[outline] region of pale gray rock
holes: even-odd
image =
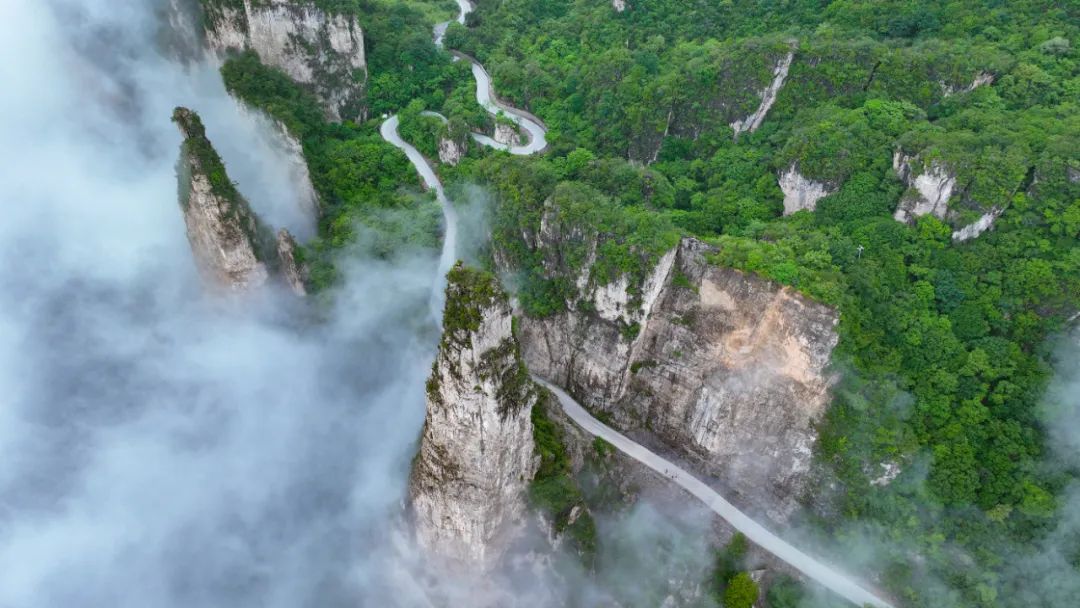
[[[427,387],[427,412],[418,455],[415,460],[410,481],[409,495],[418,543],[433,554],[455,563],[483,569],[494,566],[524,523],[526,511],[525,491],[540,462],[534,453],[531,411],[540,394],[524,367],[513,331],[510,303],[492,275],[464,268],[459,263],[449,275],[444,334]]]
[[[523,144],[523,139],[517,128],[513,125],[500,122],[496,124],[493,138],[497,143],[509,146],[517,146]]]
[[[995,221],[1004,212],[1004,208],[994,207],[988,212],[982,215],[979,219],[964,227],[953,232],[952,239],[955,242],[962,242],[976,238],[993,227]]]
[[[943,93],[946,97],[960,93],[966,93],[971,92],[982,86],[992,85],[995,80],[995,76],[992,72],[980,71],[968,86],[957,87],[945,82],[940,83]]]
[[[652,273],[637,287],[621,281],[603,287],[579,279],[580,299],[592,302],[588,311],[574,309],[542,319],[521,318],[522,348],[531,371],[563,387],[588,407],[608,413],[621,428],[652,433],[670,448],[688,457],[707,473],[718,475],[738,496],[763,508],[774,520],[783,521],[796,509],[796,497],[804,489],[817,436],[814,427],[829,403],[829,389],[835,378],[826,370],[836,341],[837,312],[785,288],[752,275],[710,265],[706,260],[710,247],[693,239],[684,239],[677,248],[661,258]],[[539,249],[552,254],[550,272],[576,277],[576,269],[556,268],[558,244],[551,239],[574,238],[572,231],[547,226],[537,237]]]
[[[917,156],[906,155],[902,150],[895,150],[893,158],[893,168],[902,182],[908,186],[909,190],[902,198],[894,215],[897,221],[909,223],[924,215],[931,214],[940,219],[946,219],[948,211],[948,203],[954,192],[957,182],[957,176],[943,162],[934,160],[924,169]]]
[[[1067,180],[1071,183],[1080,183],[1080,168],[1069,166],[1066,169]]]
[[[210,48],[220,54],[233,50],[253,50],[265,64],[279,68],[297,82],[311,86],[324,105],[329,118],[358,120],[367,117],[364,102],[364,85],[367,75],[363,31],[356,17],[329,13],[321,9],[311,0],[243,0],[243,10],[229,7],[212,7],[204,2],[207,15],[206,37]]]
[[[899,462],[887,461],[879,464],[880,469],[879,474],[870,481],[871,485],[882,487],[887,486],[899,476],[903,470]]]
[[[463,142],[459,142],[447,137],[439,139],[439,146],[438,153],[440,162],[452,166],[456,166],[464,156],[466,152],[466,144]]]
[[[736,138],[743,132],[753,132],[758,129],[763,122],[768,112],[776,101],[779,92],[782,88],[787,77],[794,58],[794,51],[791,51],[778,61],[773,71],[773,81],[761,93],[761,103],[754,113],[742,119],[735,121],[730,125],[734,131]]]
[[[824,183],[807,178],[800,174],[796,164],[792,164],[789,168],[782,172],[778,178],[779,185],[784,194],[784,216],[789,215],[801,210],[813,211],[816,207],[817,202],[822,198],[835,192],[836,188]]]
[[[612,5],[615,11],[620,13],[625,11],[627,9],[627,5],[626,0],[612,0]]]
[[[305,283],[309,274],[308,267],[297,260],[296,255],[297,243],[287,229],[280,229],[277,235],[277,251],[279,259],[281,276],[296,295],[301,296],[307,295]]]
[[[216,170],[207,163],[222,163],[206,137],[204,128],[198,116],[186,108],[176,108],[173,118],[185,139],[178,165],[180,197],[188,238],[197,267],[208,286],[214,289],[237,291],[247,291],[263,285],[269,277],[265,243],[268,232],[239,193],[222,187],[222,182],[214,182],[210,176]]]

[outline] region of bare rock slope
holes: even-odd
[[[579,281],[580,297],[563,312],[545,318],[522,318],[523,353],[531,371],[560,385],[587,406],[606,413],[622,429],[650,434],[729,486],[737,498],[762,507],[773,518],[782,522],[794,510],[797,498],[807,481],[812,451],[817,436],[813,426],[828,405],[831,381],[827,366],[838,339],[835,329],[839,317],[835,311],[767,280],[707,263],[710,247],[694,239],[683,239],[676,249],[661,257],[651,274],[639,285],[630,285],[626,278],[606,286],[590,287],[588,280]],[[558,248],[544,239],[558,238],[560,232],[549,227],[537,236],[537,246]],[[550,269],[573,276],[576,269]]]
[[[219,53],[253,50],[263,63],[280,69],[297,82],[310,86],[323,103],[328,115],[333,120],[366,118],[365,89],[367,70],[363,32],[356,15],[324,11],[314,0],[201,0],[205,16],[207,42],[211,49]]]

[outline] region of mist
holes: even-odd
[[[178,64],[156,52],[157,2],[119,3],[102,0],[12,0],[0,4],[0,79],[0,141],[5,142],[0,183],[6,217],[0,224],[0,272],[6,287],[0,301],[0,606],[335,606],[392,595],[400,587],[386,571],[402,551],[395,537],[407,472],[423,417],[423,388],[437,334],[412,320],[423,317],[436,263],[430,250],[403,257],[392,265],[348,254],[339,262],[346,280],[326,323],[310,324],[294,299],[273,289],[236,302],[207,298],[195,272],[177,199],[175,166],[181,138],[169,120],[172,106],[183,104],[199,111],[240,189],[268,222],[310,236],[314,225],[297,204],[304,187],[287,179],[290,162],[269,122],[241,108],[225,94],[213,63]]]
[[[424,387],[439,336],[428,309],[439,253],[429,248],[399,253],[390,262],[374,256],[385,236],[370,227],[357,230],[361,241],[337,260],[343,281],[318,314],[284,290],[272,288],[234,300],[207,296],[196,272],[177,199],[176,165],[181,139],[168,117],[177,104],[197,110],[239,189],[268,225],[288,228],[302,240],[315,232],[287,143],[272,122],[229,98],[212,59],[179,62],[159,51],[162,0],[120,4],[111,0],[7,0],[0,4],[0,141],[4,142],[0,190],[6,213],[0,229],[0,462],[0,607],[389,606],[562,604],[566,596],[611,600],[572,555],[550,555],[547,533],[533,526],[506,570],[483,579],[437,569],[414,549],[402,515],[408,472],[424,418]],[[623,602],[652,597],[676,576],[687,582],[703,577],[712,560],[703,536],[710,518],[696,506],[671,516],[642,506],[598,521],[604,536],[619,539],[601,551],[602,576]],[[474,262],[484,257],[490,202],[485,192],[469,185],[455,194],[463,232],[458,255]],[[420,221],[431,222],[437,212],[428,209]]]

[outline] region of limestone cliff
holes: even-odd
[[[410,504],[419,543],[434,554],[483,568],[494,565],[526,513],[526,489],[538,466],[534,452],[531,410],[540,392],[530,379],[520,356],[518,341],[513,334],[511,310],[507,298],[491,274],[465,268],[460,263],[449,273],[442,340],[427,387],[427,412],[418,455],[414,462],[409,488]]]
[[[641,284],[632,286],[627,279],[595,288],[579,280],[579,303],[568,302],[568,311],[543,318],[521,319],[522,348],[530,370],[564,387],[585,405],[608,414],[624,430],[650,434],[667,446],[696,462],[702,471],[719,476],[744,503],[763,507],[776,521],[788,518],[806,481],[816,434],[813,426],[827,407],[832,379],[826,368],[837,340],[837,312],[763,279],[707,263],[710,247],[693,239],[684,239],[677,248],[664,256]],[[542,250],[559,247],[551,240],[569,237],[549,228],[536,235],[534,244]],[[557,268],[563,276],[577,276],[577,269]]]
[[[784,194],[784,215],[789,215],[801,210],[813,211],[816,207],[817,202],[822,198],[835,192],[837,189],[825,183],[815,181],[804,176],[798,171],[798,166],[793,164],[778,175],[778,183]]]
[[[753,114],[735,121],[730,124],[735,133],[736,139],[742,132],[754,132],[763,122],[768,112],[774,104],[781,89],[788,75],[795,54],[792,50],[778,61],[773,72],[774,78],[770,85],[761,91],[761,103]]]
[[[230,290],[248,290],[264,284],[269,276],[267,262],[273,262],[273,238],[229,179],[223,163],[206,136],[204,127],[197,114],[185,108],[177,108],[172,117],[184,138],[180,160],[178,164],[180,200],[189,239],[196,264],[205,281],[214,288]]]
[[[210,48],[217,52],[253,50],[263,63],[279,68],[297,82],[310,86],[323,103],[329,118],[334,120],[366,118],[365,91],[367,72],[363,32],[356,16],[322,10],[314,0],[201,0],[205,14],[206,36]]]
[[[457,165],[467,152],[467,143],[466,140],[458,141],[449,137],[441,137],[438,144],[438,154],[440,162],[446,164],[453,166]]]
[[[297,255],[298,247],[296,241],[288,230],[282,228],[277,235],[276,247],[280,266],[281,275],[285,282],[293,291],[296,295],[303,296],[307,295],[306,284],[309,274],[309,268]]]
[[[943,163],[936,160],[923,169],[918,158],[907,154],[900,150],[895,150],[893,158],[893,168],[899,178],[909,187],[909,191],[902,198],[894,215],[895,220],[909,223],[926,214],[931,214],[941,219],[945,219],[948,210],[947,205],[956,187],[956,175]]]
[[[495,126],[493,138],[497,143],[509,146],[517,146],[523,143],[524,139],[517,127],[513,123],[497,122]]]

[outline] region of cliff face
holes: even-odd
[[[272,259],[267,244],[272,238],[228,178],[223,163],[206,136],[204,127],[197,114],[185,108],[176,108],[173,118],[184,138],[181,156],[178,166],[180,196],[188,237],[197,266],[205,281],[213,287],[228,290],[249,290],[264,284],[269,276],[266,260]]]
[[[589,311],[578,309],[540,319],[522,318],[523,351],[530,370],[562,386],[588,407],[607,412],[622,429],[649,433],[697,463],[703,471],[717,475],[748,503],[763,506],[770,516],[781,521],[789,516],[806,481],[816,435],[813,426],[828,405],[831,378],[825,369],[836,343],[836,312],[766,280],[706,263],[709,247],[694,239],[684,239],[677,248],[663,257],[641,286],[631,286],[625,281],[580,294],[592,304]],[[552,236],[541,234],[538,239],[542,247],[557,246],[544,241]]]
[[[909,188],[901,199],[894,216],[897,221],[912,223],[919,217],[930,214],[952,225],[955,229],[952,234],[953,241],[961,242],[973,239],[992,228],[996,220],[1004,211],[1004,207],[995,205],[987,209],[977,204],[973,205],[982,208],[983,213],[974,221],[962,226],[958,220],[960,214],[949,208],[948,204],[957,190],[957,175],[944,162],[934,161],[924,167],[918,156],[909,155],[898,149],[893,156],[893,168],[897,175]],[[964,201],[971,207],[971,201]],[[977,84],[983,76],[975,80]]]
[[[781,89],[787,77],[794,58],[794,50],[778,61],[773,71],[774,79],[761,93],[761,103],[754,113],[744,118],[735,121],[730,124],[735,133],[735,137],[744,132],[754,132],[763,122],[768,112],[774,104]]]
[[[911,189],[902,199],[894,215],[896,221],[911,222],[923,215],[932,214],[940,219],[946,219],[947,205],[955,189],[957,177],[941,162],[934,162],[924,171],[918,171],[918,159],[897,149],[893,158],[893,169],[904,183]]]
[[[778,176],[778,183],[784,194],[784,215],[789,215],[801,210],[813,211],[816,207],[817,202],[822,198],[836,191],[836,189],[824,183],[814,181],[800,174],[797,166],[793,164]]]
[[[511,311],[506,297],[492,275],[464,268],[460,263],[449,273],[443,337],[427,388],[427,413],[419,451],[414,463],[410,483],[410,502],[419,543],[434,553],[453,561],[488,567],[497,561],[526,512],[525,491],[538,466],[534,452],[531,410],[538,398],[538,388],[529,378],[511,328]]]
[[[357,18],[353,16],[329,13],[317,7],[313,0],[201,0],[206,18],[206,34],[209,47],[219,53],[235,50],[253,50],[265,64],[279,68],[297,82],[311,86],[323,103],[330,118],[334,120],[366,118],[364,91],[367,73],[363,33]]]

